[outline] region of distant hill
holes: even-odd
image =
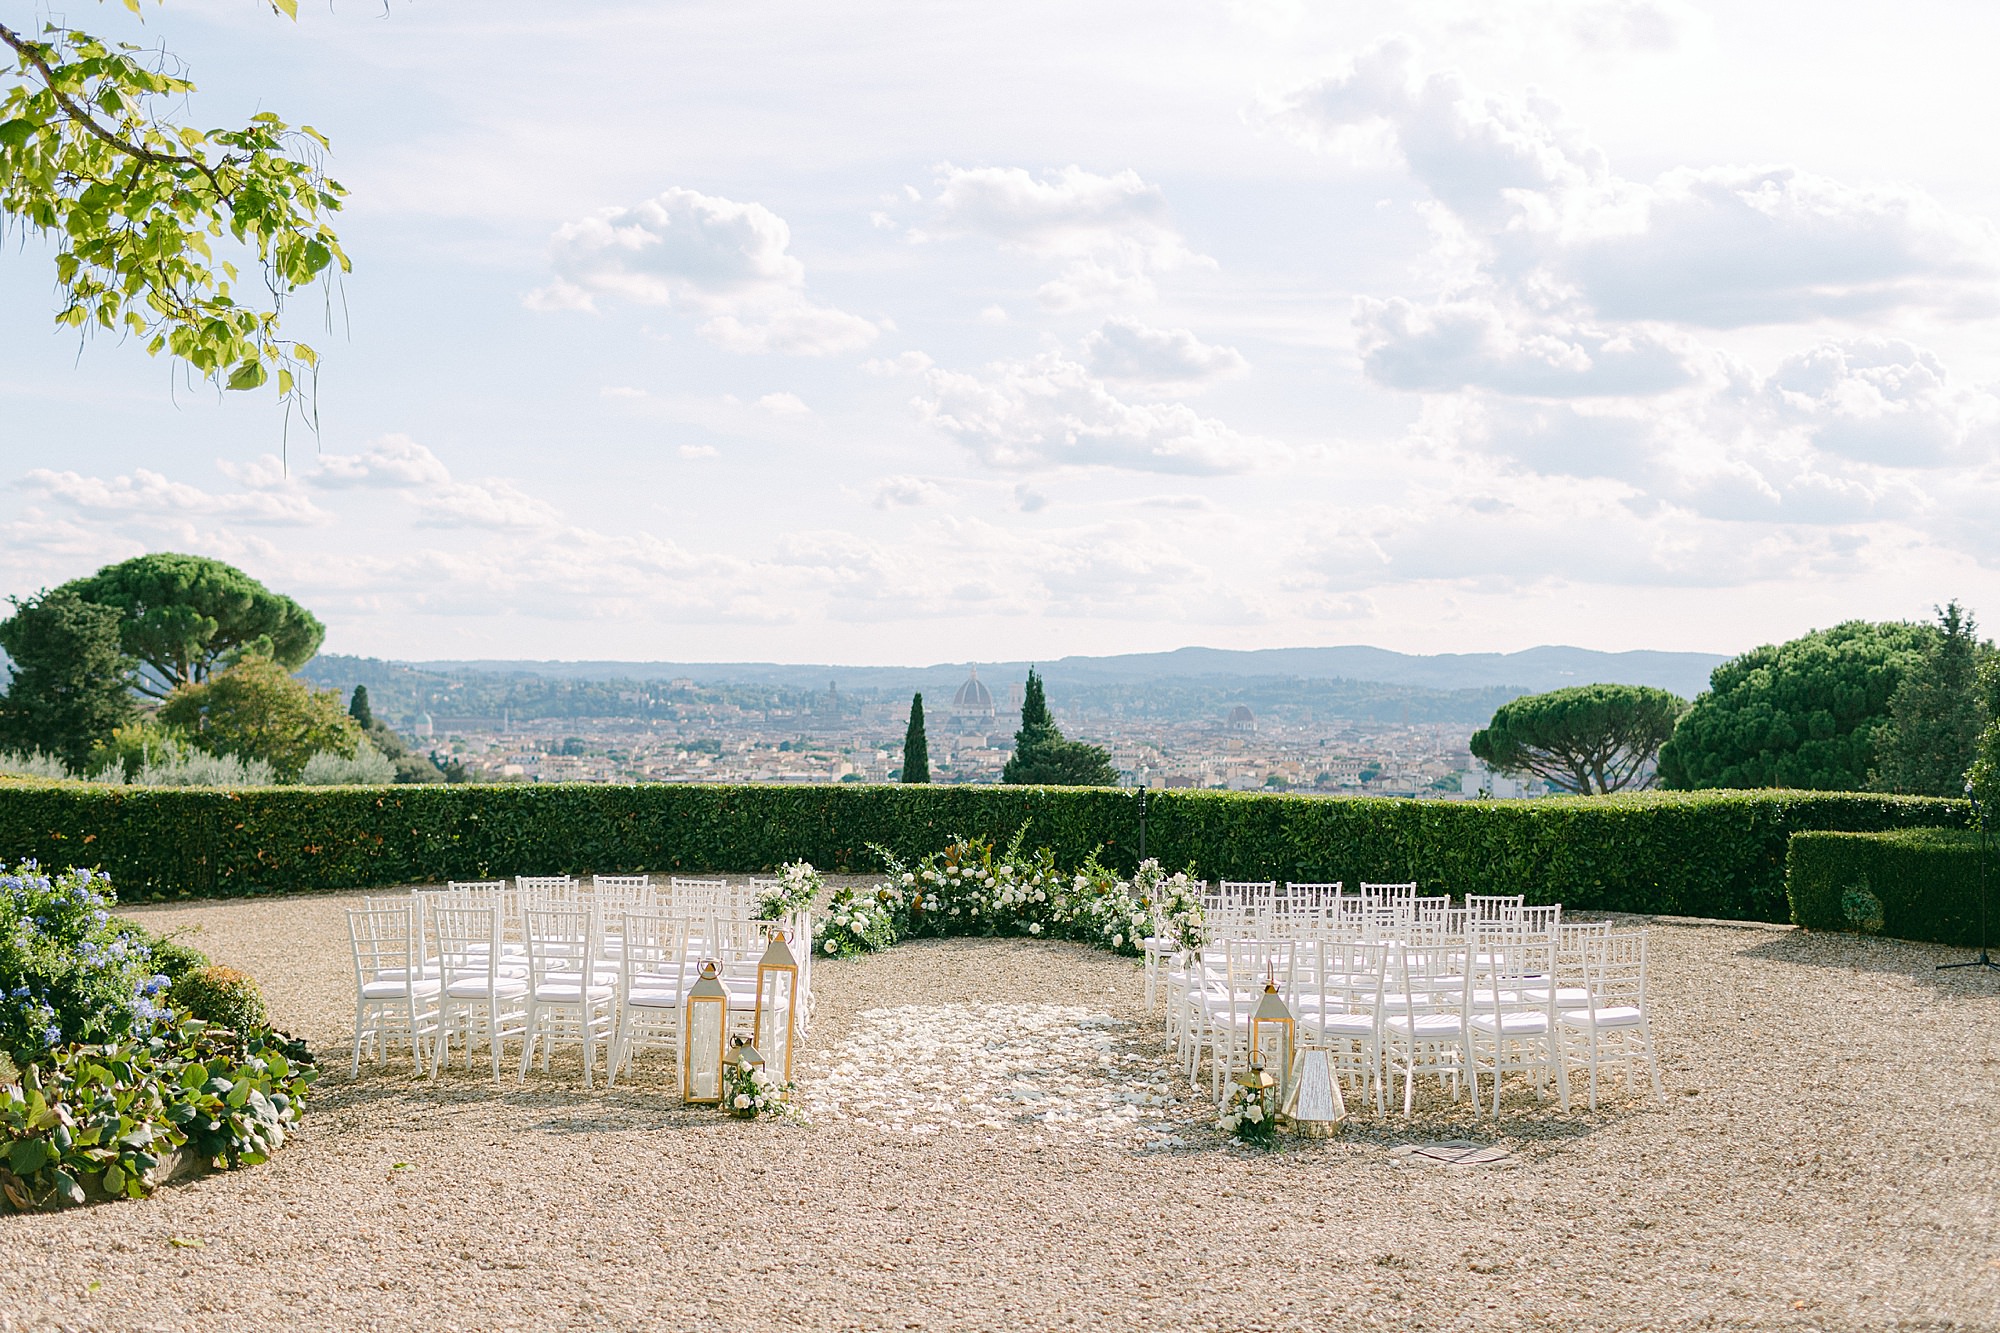
[[[1613,653],[1549,645],[1511,653],[1413,655],[1359,645],[1238,651],[1191,647],[1168,652],[1093,657],[1073,656],[1036,664],[1051,690],[1169,680],[1247,681],[1274,678],[1359,681],[1444,691],[1503,689],[1533,692],[1595,682],[1642,684],[1668,689],[1689,699],[1706,688],[1710,672],[1727,658],[1718,654],[1648,651]],[[577,680],[663,680],[686,677],[700,684],[727,683],[822,690],[833,680],[843,688],[891,690],[953,688],[964,679],[968,663],[943,663],[920,668],[746,663],[461,660],[408,663],[420,671],[439,674],[483,673]],[[994,682],[1022,679],[1028,661],[977,663],[981,675]]]

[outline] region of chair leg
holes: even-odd
[[[357,999],[352,1059],[349,1078],[358,1078],[363,1037],[364,1013],[367,1001]]]

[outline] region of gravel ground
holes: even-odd
[[[460,1071],[426,1084],[400,1066],[345,1078],[352,984],[341,895],[136,909],[153,927],[198,926],[201,947],[265,981],[277,1019],[310,1039],[329,1065],[303,1130],[270,1165],[173,1186],[151,1201],[0,1221],[0,1329],[646,1329],[704,1324],[721,1329],[1682,1329],[2000,1329],[2000,986],[1991,974],[1935,973],[1936,947],[1765,929],[1654,923],[1654,987],[1666,1104],[1611,1097],[1597,1114],[1562,1115],[1518,1092],[1497,1127],[1431,1099],[1413,1121],[1359,1115],[1338,1138],[1263,1154],[1222,1144],[1143,1020],[1137,964],[1066,944],[1008,940],[923,942],[818,971],[819,1012],[798,1074],[810,1124],[733,1122],[679,1107],[663,1054],[628,1088],[582,1093],[573,1060],[516,1088]],[[1514,1156],[1504,1167],[1407,1166],[1395,1147],[1445,1137],[1504,1144]]]

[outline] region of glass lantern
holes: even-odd
[[[727,1076],[735,1073],[739,1068],[747,1072],[764,1068],[767,1063],[754,1044],[739,1036],[731,1039],[730,1047],[723,1057],[723,1064],[725,1072],[724,1090],[726,1095],[732,1081]],[[726,1102],[723,1109],[740,1118],[754,1118],[757,1113],[756,1107],[740,1108]]]
[[[684,1007],[681,1057],[684,1101],[691,1104],[718,1104],[722,1099],[722,1066],[725,1053],[728,995],[718,976],[717,963],[706,959],[701,965],[699,978],[690,989]]]
[[[1261,1108],[1266,1123],[1275,1127],[1282,1102],[1279,1092],[1279,1080],[1254,1060],[1249,1068],[1236,1076],[1234,1081],[1246,1091],[1245,1105],[1253,1102]]]
[[[1267,1070],[1277,1071],[1280,1079],[1288,1081],[1291,1070],[1295,1035],[1295,1020],[1272,980],[1268,981],[1251,1017],[1249,1051],[1251,1061]]]
[[[753,1029],[756,1048],[763,1052],[776,1080],[781,1084],[790,1082],[792,1055],[796,1030],[799,967],[787,944],[785,931],[773,929],[765,952],[757,967],[756,1006]]]

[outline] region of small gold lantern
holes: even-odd
[[[770,933],[767,948],[757,967],[756,1007],[753,1028],[756,1047],[763,1052],[776,1080],[781,1084],[790,1082],[792,1057],[796,1030],[799,965],[788,947],[785,932],[775,928]]]
[[[1272,980],[1268,981],[1251,1017],[1250,1028],[1249,1056],[1254,1066],[1259,1065],[1268,1070],[1276,1070],[1288,1081],[1292,1066],[1295,1032],[1295,1020]]]
[[[1294,1131],[1307,1138],[1332,1137],[1346,1113],[1342,1091],[1334,1072],[1330,1054],[1326,1049],[1309,1047],[1300,1052],[1291,1080],[1291,1089],[1285,1110]]]
[[[1264,1122],[1275,1129],[1281,1103],[1278,1078],[1267,1071],[1262,1064],[1254,1059],[1249,1068],[1235,1077],[1234,1081],[1247,1091],[1246,1104],[1253,1100],[1261,1109]]]
[[[766,1062],[756,1046],[742,1037],[734,1037],[722,1060],[726,1075],[740,1069],[747,1072],[765,1068]],[[743,1118],[754,1118],[757,1113],[756,1107],[740,1108],[727,1100],[723,1108],[731,1114]],[[725,1076],[724,1091],[727,1097],[730,1080]]]
[[[701,963],[699,978],[690,989],[684,1005],[681,1061],[684,1101],[691,1104],[718,1104],[722,1098],[722,1067],[725,1051],[728,995],[718,976],[717,964],[711,959]]]

